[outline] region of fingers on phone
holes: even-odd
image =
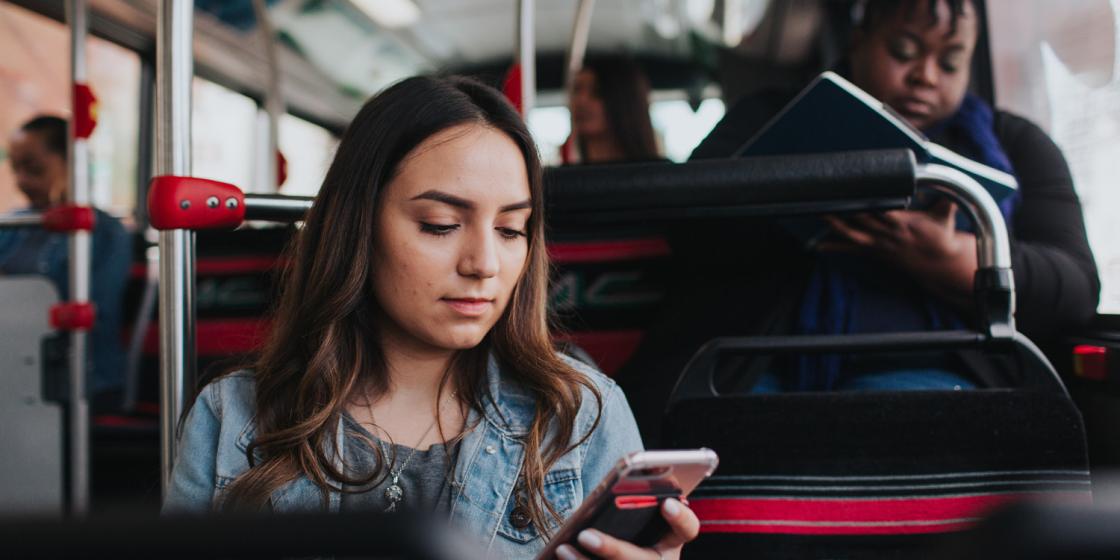
[[[593,529],[588,529],[580,532],[577,538],[578,544],[595,558],[610,559],[632,559],[657,558],[657,553],[649,549],[642,549],[633,544],[611,536]],[[579,555],[571,557],[581,559],[584,557]]]
[[[559,546],[556,550],[556,558],[559,560],[586,560],[586,557],[580,554],[573,546],[566,544]]]
[[[666,499],[662,505],[662,514],[673,531],[663,539],[659,545],[660,549],[675,548],[695,539],[699,533],[700,523],[694,512],[676,499]]]

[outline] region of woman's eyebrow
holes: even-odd
[[[499,213],[503,213],[513,211],[525,209],[531,209],[532,205],[529,199],[523,201],[503,206],[499,209]]]
[[[443,203],[451,206],[468,210],[473,210],[477,207],[474,202],[445,192],[434,190],[429,190],[410,199],[411,200],[430,200]],[[499,213],[503,213],[518,210],[532,208],[531,200],[526,200],[510,204],[500,207]]]
[[[433,190],[429,190],[414,197],[409,200],[430,200],[440,202],[454,207],[471,210],[475,209],[475,204],[470,201],[444,192]]]

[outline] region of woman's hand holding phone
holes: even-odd
[[[594,555],[590,557],[581,553],[574,547],[568,544],[562,545],[556,549],[556,557],[561,560],[582,560],[590,558],[640,560],[677,560],[684,544],[695,539],[699,531],[699,520],[689,507],[677,500],[669,498],[661,504],[661,514],[672,531],[652,547],[643,548],[593,529],[585,529],[578,534],[577,540],[583,548]]]

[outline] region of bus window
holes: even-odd
[[[254,151],[258,104],[251,98],[204,79],[196,77],[193,81],[192,94],[192,175],[199,177],[231,183],[249,192],[254,192]]]
[[[696,146],[707,136],[718,121],[723,117],[725,110],[723,102],[718,98],[708,98],[701,102],[699,109],[694,112],[685,99],[678,99],[655,101],[651,104],[651,119],[660,139],[665,157],[676,162],[684,162]]]
[[[136,53],[100,38],[89,37],[87,53],[89,81],[98,99],[98,125],[90,140],[90,173],[93,201],[96,206],[122,217],[130,215],[136,204],[140,79],[140,58]],[[36,114],[53,114],[68,117],[70,113],[69,86],[69,29],[63,24],[7,3],[0,4],[0,66],[0,145],[7,145],[7,135]],[[0,213],[23,206],[28,202],[17,189],[9,165],[0,163]]]
[[[533,107],[528,116],[528,124],[534,138],[537,143],[543,165],[554,166],[561,164],[561,147],[567,139],[571,131],[571,125],[568,108],[564,106]]]
[[[651,118],[663,156],[675,162],[685,161],[699,142],[705,138],[717,122],[723,117],[725,110],[723,102],[717,98],[704,99],[697,111],[693,111],[686,100],[672,95],[661,99],[659,94],[655,94],[650,106]],[[565,106],[536,107],[529,114],[529,126],[536,141],[545,165],[560,165],[560,147],[567,139],[571,131],[569,112]]]
[[[1089,240],[1097,262],[1102,283],[1099,314],[1120,314],[1120,222],[1113,217],[1120,208],[1120,189],[1115,188],[1115,163],[1120,157],[1120,80],[1117,73],[1116,44],[1120,37],[1117,21],[1120,4],[1117,0],[1083,0],[1062,5],[1061,10],[1047,9],[1054,5],[1038,0],[993,0],[988,2],[997,104],[1011,111],[1027,116],[1045,128],[1063,151],[1070,165],[1084,211]]]
[[[289,114],[280,116],[278,136],[279,147],[287,162],[287,178],[280,190],[282,194],[291,195],[313,196],[317,193],[333,157],[338,141],[330,132],[319,126]]]

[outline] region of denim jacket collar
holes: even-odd
[[[503,376],[496,358],[491,356],[488,364],[487,381],[491,399],[486,400],[483,413],[471,409],[466,425],[473,428],[463,438],[455,468],[450,519],[470,533],[489,535],[492,542],[505,518],[508,502],[512,498],[524,456],[523,437],[527,434],[535,413],[535,402],[526,390]],[[316,500],[308,500],[309,496],[321,496],[319,489],[305,475],[274,491],[271,500],[274,510],[280,512],[305,511]],[[335,467],[341,469],[346,455],[345,432],[340,418],[336,431],[336,444]],[[250,422],[238,438],[237,446],[243,453],[255,436],[255,422]],[[328,492],[326,508],[331,512],[339,512],[341,497],[338,492]]]

